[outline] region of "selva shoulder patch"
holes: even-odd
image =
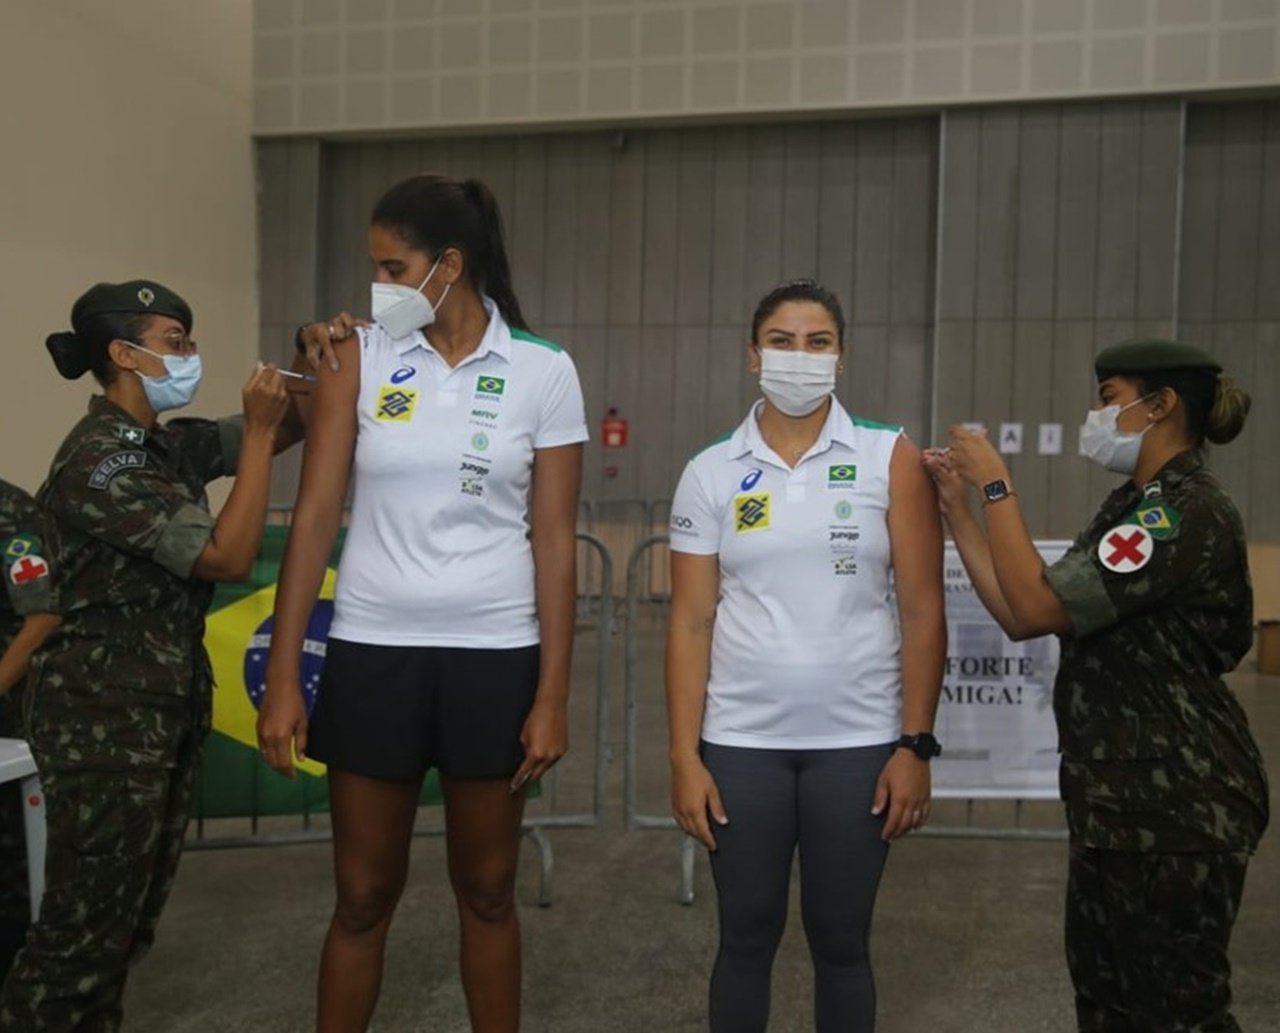
[[[132,469],[141,469],[146,466],[147,458],[146,452],[138,450],[129,450],[115,453],[107,457],[100,462],[91,475],[88,482],[90,487],[102,490],[107,489],[112,479],[123,470]]]

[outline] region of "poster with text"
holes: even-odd
[[[981,603],[953,544],[948,542],[945,563],[946,610],[948,629],[948,654],[935,732],[945,751],[933,764],[934,796],[988,798],[1057,798],[1057,737],[1051,702],[1059,654],[1058,639],[1051,635],[1018,643],[1009,640]],[[1045,563],[1052,564],[1066,552],[1070,542],[1036,542]]]

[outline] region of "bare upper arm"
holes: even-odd
[[[707,630],[713,621],[718,603],[720,578],[718,555],[707,555],[672,551],[670,555],[671,571],[671,627],[696,632]]]
[[[581,479],[583,446],[579,443],[534,450],[531,521],[535,537],[542,532],[576,528]]]
[[[888,523],[893,571],[900,606],[905,614],[922,607],[941,608],[943,599],[943,532],[935,488],[922,463],[920,449],[903,435],[896,442],[890,464],[890,475]]]

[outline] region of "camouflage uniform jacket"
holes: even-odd
[[[1192,450],[1175,457],[1142,489],[1129,482],[1112,493],[1070,551],[1045,573],[1071,619],[1073,633],[1064,636],[1053,701],[1062,751],[1061,788],[1073,840],[1087,847],[1133,851],[1245,851],[1254,849],[1268,821],[1268,796],[1261,755],[1249,731],[1245,713],[1220,676],[1236,667],[1252,642],[1252,594],[1242,522],[1230,498],[1203,466],[1203,456]]]
[[[21,626],[23,617],[32,613],[56,611],[57,605],[46,551],[42,516],[34,499],[21,489],[0,478],[0,554],[3,558],[5,593],[0,594],[0,653],[7,646]]]
[[[43,520],[37,504],[25,491],[0,479],[0,560],[3,564],[4,592],[0,593],[0,655],[6,649],[20,628],[26,614],[55,611],[58,605],[46,549]],[[0,700],[0,737],[14,737],[20,734],[17,700],[11,696]]]
[[[171,732],[209,705],[211,670],[203,644],[204,618],[214,587],[192,576],[193,566],[210,539],[214,524],[205,493],[206,482],[235,472],[241,437],[239,418],[218,421],[181,419],[147,429],[103,397],[97,397],[58,451],[39,499],[46,511],[64,618],[60,631],[36,657],[35,699],[29,704],[30,732],[51,765],[108,767],[169,766],[175,746]]]

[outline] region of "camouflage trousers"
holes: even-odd
[[[191,809],[204,732],[193,728],[183,738],[173,767],[126,769],[72,769],[49,765],[36,747],[45,797],[48,832],[45,891],[39,916],[0,991],[0,1031],[15,1033],[114,1033],[122,1025],[122,998],[128,971],[153,943],[159,919],[175,877]]]
[[[1078,1027],[1081,1033],[1239,1033],[1240,1028],[1230,1013],[1231,998],[1228,947],[1242,892],[1248,860],[1247,853],[1146,853],[1100,850],[1071,844],[1065,926],[1067,960],[1074,986]]]

